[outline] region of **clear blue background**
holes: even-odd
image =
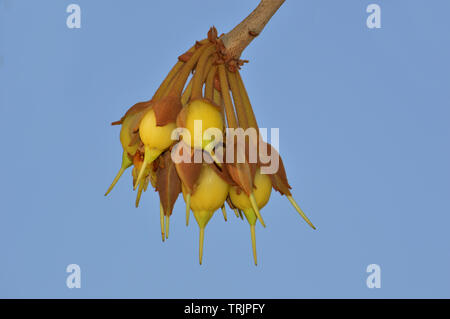
[[[226,224],[219,211],[207,226],[204,265],[198,266],[198,228],[193,219],[188,229],[184,224],[184,203],[177,201],[168,242],[160,242],[158,195],[151,191],[144,194],[139,210],[134,208],[135,193],[131,191],[131,177],[127,173],[108,198],[102,196],[120,166],[119,128],[109,126],[134,103],[149,99],[177,58],[197,40],[204,38],[210,26],[215,25],[220,33],[229,31],[255,7],[258,1],[161,1],[90,1],[84,0],[36,1],[0,0],[0,134],[2,147],[0,161],[0,297],[56,297],[67,298],[116,297],[198,298],[244,297],[253,298],[354,297],[359,298],[450,297],[450,124],[449,1],[288,0],[242,56],[250,60],[242,72],[261,127],[280,127],[280,148],[296,198],[318,228],[315,232],[304,223],[285,198],[275,192],[263,213],[268,228],[257,227],[258,267],[253,266],[248,225],[230,214]],[[382,5],[382,29],[371,30],[366,27],[366,6],[372,2]],[[82,6],[82,29],[66,28],[66,8],[72,2]],[[82,270],[82,289],[66,288],[67,264],[78,263]],[[382,272],[382,289],[366,288],[367,264],[380,264]]]

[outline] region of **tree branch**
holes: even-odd
[[[264,27],[279,8],[283,4],[285,0],[261,0],[259,4],[254,11],[239,24],[229,32],[221,37],[224,45],[230,55],[234,58],[239,58],[244,49],[248,46],[253,39],[260,34]]]

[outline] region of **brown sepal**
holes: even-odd
[[[184,106],[178,114],[176,119],[176,123],[177,127],[182,127],[182,128],[186,127],[186,120],[188,113],[188,105]]]
[[[207,37],[210,42],[215,43],[217,41],[218,35],[217,29],[213,26],[213,28],[212,26],[208,32]]]
[[[226,166],[231,177],[238,186],[248,195],[250,195],[253,191],[253,181],[251,177],[251,171],[250,166],[246,163],[235,163],[226,165]]]
[[[182,62],[187,62],[192,57],[193,53],[192,51],[188,51],[178,57],[178,60]]]
[[[260,146],[258,147],[264,146],[267,150],[267,156],[271,156],[272,152],[274,152],[274,156],[278,156],[278,162],[279,164],[277,172],[273,174],[268,174],[271,179],[273,188],[277,191],[284,195],[291,195],[290,191],[291,187],[288,182],[287,176],[283,162],[281,157],[275,148],[270,144],[260,140]],[[264,164],[259,161],[260,159],[258,155],[258,164],[261,168],[269,164]]]
[[[230,144],[234,146],[234,157],[231,163],[227,163],[226,167],[228,170],[229,174],[236,184],[249,196],[253,191],[253,181],[256,173],[257,163],[249,163],[249,149],[250,141],[247,137],[243,145],[241,139],[235,139],[233,144]],[[245,148],[245,163],[238,163],[238,149],[243,149],[241,148]],[[226,148],[225,153],[230,150]],[[224,155],[227,156],[227,154]],[[227,159],[227,157],[224,158]]]
[[[156,123],[157,126],[163,126],[168,124],[172,122],[175,122],[178,115],[182,108],[180,97],[173,94],[170,94],[153,104],[153,109],[155,113]]]
[[[151,106],[152,102],[152,100],[148,100],[150,101],[139,102],[134,105],[128,109],[126,113],[124,114],[120,120],[116,121],[111,123],[111,125],[118,125],[122,124],[124,119],[128,116],[136,113],[139,112],[144,109]]]
[[[191,160],[187,163],[183,162],[175,164],[176,170],[180,179],[190,194],[193,194],[195,191],[197,184],[196,184],[200,175],[202,167],[202,163],[195,163],[194,160],[195,152],[201,152],[201,150],[191,150]],[[182,155],[183,148],[180,148],[180,155]]]
[[[164,210],[164,214],[169,216],[172,214],[173,208],[178,196],[181,192],[181,182],[176,170],[175,165],[172,160],[170,151],[166,151],[161,157],[159,167],[157,171],[157,179],[156,190],[159,194],[160,200]]]
[[[277,173],[269,175],[271,179],[273,188],[277,191],[284,195],[291,196],[291,192],[290,191],[291,187],[288,182],[287,179],[285,170],[280,157],[280,164],[279,169]]]
[[[208,162],[207,162],[209,166],[213,169],[218,176],[228,184],[231,186],[237,186],[237,184],[233,179],[231,176],[227,167],[227,163],[224,162],[220,164],[222,166],[220,166],[214,162],[211,156],[205,151],[203,154],[204,156],[209,158]]]

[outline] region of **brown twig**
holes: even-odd
[[[238,59],[243,51],[255,37],[259,35],[265,26],[278,9],[283,4],[285,0],[261,0],[259,4],[252,13],[248,16],[239,24],[229,32],[221,37],[221,39],[229,55],[234,59]]]

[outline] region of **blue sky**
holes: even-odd
[[[450,297],[450,259],[448,226],[450,222],[450,89],[449,1],[287,0],[260,35],[242,54],[251,61],[241,71],[261,127],[280,128],[280,149],[295,197],[318,229],[314,231],[303,222],[285,198],[274,192],[268,205],[262,211],[267,228],[257,226],[258,266],[253,265],[248,223],[236,219],[230,210],[226,224],[218,211],[207,227],[203,266],[198,266],[198,228],[193,221],[187,229],[184,224],[184,203],[178,200],[171,222],[170,240],[161,244],[159,229],[159,206],[157,194],[149,190],[143,197],[140,209],[135,209],[131,178],[128,173],[107,198],[102,196],[120,166],[119,128],[109,126],[134,103],[149,99],[178,57],[215,24],[220,33],[229,31],[257,5],[258,1],[157,1],[85,1],[34,1],[0,0],[0,133],[3,149],[0,161],[2,167],[0,225],[0,297],[123,298],[385,298]],[[66,28],[66,7],[71,3],[79,4],[82,11],[82,29]],[[78,263],[82,273],[81,289],[66,288],[66,266]],[[381,29],[366,28],[366,7],[372,3],[381,5]],[[368,289],[366,267],[374,263],[381,266],[381,289]]]

